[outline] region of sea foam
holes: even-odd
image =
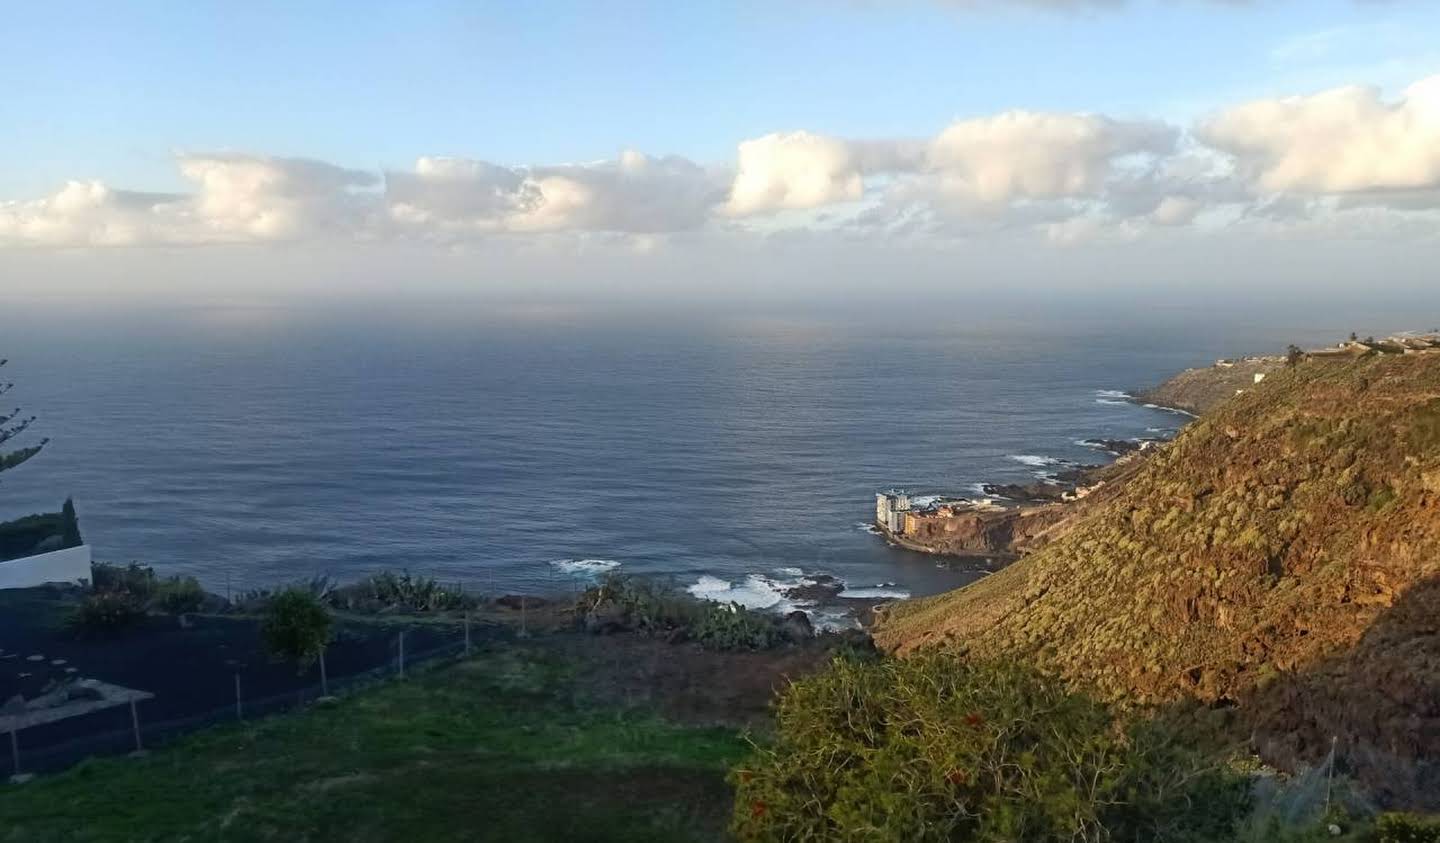
[[[1025,465],[1035,468],[1040,468],[1060,464],[1060,460],[1056,458],[1036,455],[1011,455],[1010,459]]]
[[[597,577],[602,574],[619,568],[621,563],[613,560],[593,559],[564,559],[551,561],[551,565],[562,572],[575,576]]]

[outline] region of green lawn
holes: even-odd
[[[199,733],[145,757],[94,760],[21,786],[0,785],[0,841],[7,843],[58,841],[371,841],[494,840],[663,841],[706,840],[722,838],[731,800],[723,770],[746,750],[743,740],[734,730],[678,726],[645,712],[597,705],[571,677],[571,665],[541,642],[498,644],[468,660],[304,712]]]

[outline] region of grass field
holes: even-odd
[[[684,841],[722,838],[731,803],[724,768],[745,752],[745,742],[734,729],[678,725],[644,709],[604,704],[579,680],[575,656],[541,641],[489,646],[467,660],[303,712],[199,733],[144,757],[90,760],[64,773],[16,786],[0,785],[0,841],[7,843],[62,841],[305,841],[472,840]]]

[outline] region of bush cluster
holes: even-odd
[[[413,576],[407,571],[397,574],[385,570],[350,587],[332,590],[323,595],[331,604],[343,609],[389,609],[412,612],[433,612],[462,610],[472,608],[477,601],[456,587],[445,585],[432,578]]]
[[[151,568],[135,563],[123,566],[99,562],[92,566],[91,589],[69,620],[69,627],[78,634],[95,636],[116,634],[141,623],[149,611],[182,614],[200,611],[209,597],[196,578],[176,576],[160,579]]]
[[[88,594],[67,619],[67,628],[80,637],[106,637],[117,634],[140,624],[146,615],[143,604],[127,593],[119,591],[104,591]]]
[[[1375,838],[1377,843],[1440,843],[1440,819],[1426,819],[1404,814],[1384,814],[1377,820]]]
[[[1225,768],[1219,757],[1190,749],[1159,723],[1125,716],[1092,699],[1067,691],[1060,682],[1031,669],[1003,663],[971,662],[943,654],[900,660],[837,659],[827,671],[793,684],[778,701],[778,733],[731,774],[738,792],[732,830],[741,840],[1006,841],[1171,841],[1224,839],[1247,805],[1245,780]]]
[[[593,627],[623,629],[650,635],[690,638],[712,650],[758,650],[770,648],[785,642],[787,637],[777,617],[747,609],[739,604],[704,601],[655,580],[611,574],[583,593],[577,601],[576,616]]]

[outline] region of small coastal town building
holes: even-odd
[[[908,493],[902,490],[892,490],[876,494],[876,525],[897,535],[904,532],[904,521],[906,513],[911,511],[912,505]]]

